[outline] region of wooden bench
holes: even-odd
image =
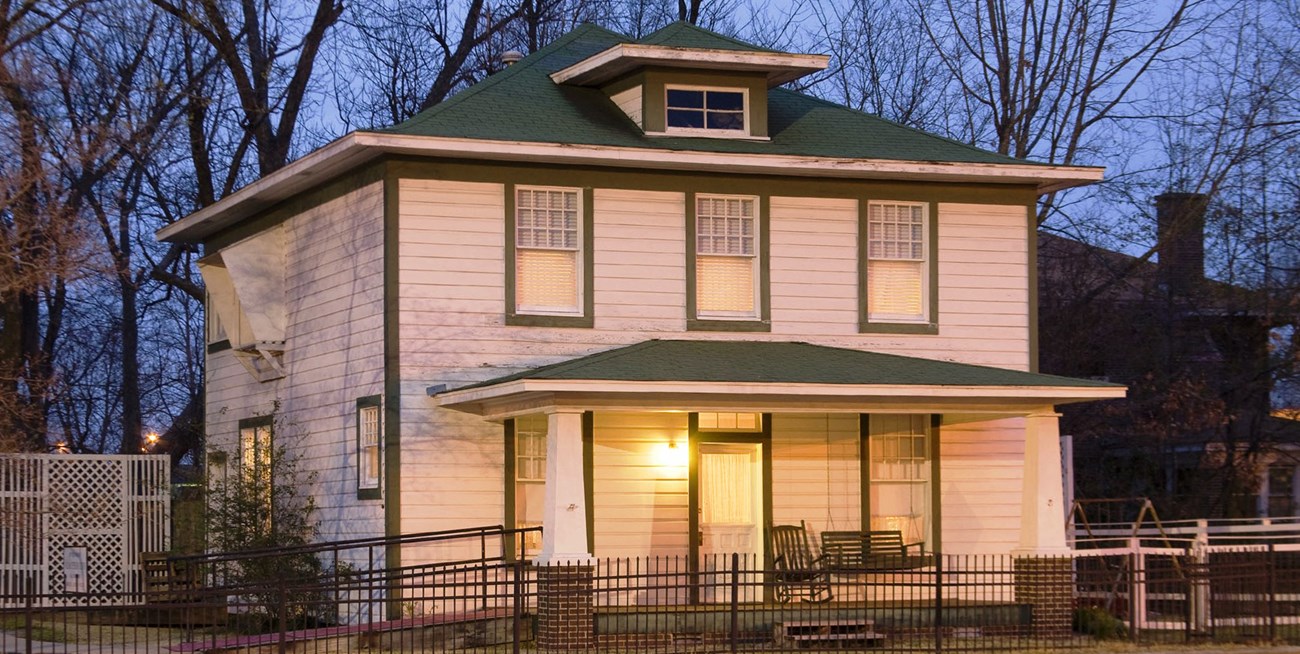
[[[933,565],[934,557],[923,552],[923,543],[904,543],[901,531],[892,530],[888,531],[822,531],[822,554],[828,569],[854,572],[900,570],[911,569]]]
[[[196,592],[201,586],[195,569],[172,560],[166,552],[143,552],[140,556],[146,600],[152,603],[183,602],[197,601]]]

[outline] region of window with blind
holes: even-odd
[[[379,396],[357,399],[357,486],[359,499],[379,499],[382,467],[382,447],[381,404]]]
[[[695,304],[697,317],[753,319],[759,316],[759,248],[757,200],[753,197],[717,196],[696,196],[695,278]]]
[[[866,311],[868,321],[889,322],[925,322],[929,321],[929,228],[926,203],[873,202],[868,205],[866,232]]]
[[[515,190],[515,310],[519,313],[550,315],[580,315],[582,311],[583,284],[582,217],[581,195],[578,189],[556,188],[521,188]]]

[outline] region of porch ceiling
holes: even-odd
[[[810,411],[864,412],[869,411],[1031,413],[1045,406],[1123,397],[1126,390],[1122,385],[1013,370],[790,342],[651,340],[496,378],[436,395],[435,402],[444,407],[491,418],[501,418],[563,406],[610,410],[737,410],[783,412]]]

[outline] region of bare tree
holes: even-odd
[[[295,131],[299,125],[317,58],[327,34],[341,16],[344,5],[338,0],[315,0],[304,25],[295,25],[291,7],[250,0],[229,4],[213,0],[153,0],[154,4],[181,21],[211,47],[227,75],[238,99],[245,141],[252,143],[260,175],[266,175],[284,166],[290,159]],[[301,28],[301,35],[295,39],[296,28]]]
[[[0,189],[0,246],[5,254],[5,263],[0,266],[0,431],[15,442],[4,444],[7,448],[40,449],[44,447],[49,394],[55,382],[51,357],[61,331],[59,326],[66,297],[66,278],[79,259],[80,237],[76,224],[77,202],[55,179],[45,157],[57,134],[50,134],[48,117],[43,113],[47,90],[43,80],[49,69],[43,68],[35,46],[84,3],[74,0],[55,2],[28,0],[0,5],[0,95],[7,110],[0,125],[2,185]]]
[[[1106,123],[1130,116],[1129,105],[1151,71],[1162,66],[1184,43],[1201,32],[1208,19],[1200,15],[1208,0],[1179,0],[1165,7],[1140,0],[1050,0],[1035,3],[992,0],[971,3],[954,0],[915,0],[920,25],[965,97],[971,99],[973,111],[958,116],[959,124],[950,125],[948,131],[972,142],[985,143],[1000,153],[1066,165],[1098,161],[1102,153],[1097,136]],[[1039,223],[1047,218],[1055,198],[1048,195],[1040,205]]]

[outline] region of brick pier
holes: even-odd
[[[591,649],[594,645],[593,567],[585,565],[551,565],[538,567],[538,588],[536,641],[539,649],[550,652],[578,651]]]
[[[1015,597],[1017,602],[1030,605],[1032,613],[1031,635],[1038,638],[1065,638],[1071,635],[1074,606],[1074,591],[1071,559],[1067,557],[1022,557],[1014,559]]]

